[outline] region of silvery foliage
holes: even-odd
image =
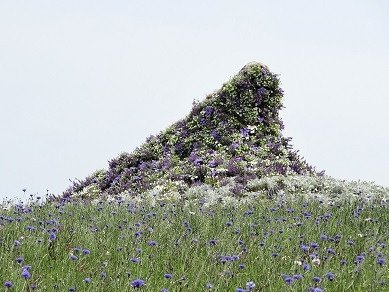
[[[159,185],[148,191],[135,196],[126,191],[121,193],[116,197],[104,195],[108,199],[120,198],[126,201],[137,204],[141,204],[145,203],[155,205],[161,202],[170,203],[181,203],[185,205],[199,204],[205,207],[213,206],[217,204],[229,205],[244,204],[253,202],[256,200],[269,200],[273,199],[279,202],[284,202],[302,199],[317,199],[329,204],[357,200],[362,200],[368,203],[385,203],[389,201],[389,188],[378,185],[372,182],[360,181],[350,181],[340,180],[327,176],[304,176],[294,175],[284,176],[280,175],[254,179],[249,181],[245,190],[242,195],[237,196],[231,191],[235,183],[232,178],[226,185],[219,187],[213,187],[205,184],[197,186],[193,186],[183,191],[178,191],[181,183],[168,181],[163,185]],[[77,195],[77,197],[90,198],[101,198],[104,194],[99,194],[96,189],[91,186]]]

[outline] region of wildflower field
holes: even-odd
[[[183,195],[174,202],[156,194],[138,201],[115,198],[103,200],[93,200],[64,198],[60,201],[44,202],[32,195],[28,204],[10,204],[3,202],[0,214],[0,280],[5,291],[193,291],[389,291],[387,284],[389,280],[388,259],[389,214],[386,199],[356,188],[352,196],[323,194],[299,195],[290,196],[282,192],[270,196],[268,192],[250,193],[250,198],[231,200],[227,203],[221,199],[210,203],[211,192],[204,189],[193,198]]]
[[[23,291],[227,291],[389,291],[387,284],[389,280],[388,260],[389,214],[388,209],[389,189],[365,182],[345,182],[324,175],[305,161],[291,145],[291,139],[282,135],[283,124],[278,113],[282,106],[283,93],[277,75],[270,72],[267,66],[254,62],[248,64],[233,78],[201,102],[195,102],[189,115],[155,136],[151,136],[131,154],[123,153],[109,161],[108,170],[98,170],[84,179],[72,181],[72,185],[61,195],[43,199],[31,194],[28,203],[4,201],[0,206],[0,280],[4,290]]]

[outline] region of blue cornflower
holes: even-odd
[[[17,257],[16,260],[17,263],[20,263],[24,261],[24,258],[22,257]]]
[[[379,258],[377,261],[378,264],[381,265],[385,264],[385,259],[383,258]]]
[[[246,287],[250,290],[254,288],[255,287],[255,283],[251,281],[250,281],[246,283]]]
[[[132,280],[131,285],[132,287],[137,288],[141,287],[145,285],[145,281],[141,279],[137,279],[133,281]]]
[[[301,245],[301,249],[304,251],[309,251],[309,247],[305,245]]]
[[[157,244],[157,242],[155,241],[148,241],[148,245],[151,246],[156,246]]]
[[[217,242],[217,240],[213,239],[212,238],[209,242],[210,245],[215,245]]]
[[[321,282],[321,278],[316,276],[314,276],[313,279],[313,281],[317,282]]]
[[[299,280],[303,279],[303,276],[300,274],[295,274],[297,275],[293,275],[293,279]]]
[[[235,289],[237,290],[234,292],[246,292],[245,289],[239,287]]]
[[[86,283],[90,283],[91,281],[91,279],[89,278],[85,278],[84,281]]]
[[[167,279],[171,279],[172,278],[172,274],[170,274],[168,273],[163,276]]]
[[[4,285],[6,288],[10,288],[14,287],[13,283],[9,281],[5,281],[4,284]]]
[[[293,278],[289,277],[287,277],[286,279],[285,277],[285,282],[287,285],[291,285],[293,281]]]
[[[87,255],[90,254],[90,250],[86,249],[84,249],[83,252],[83,254]]]
[[[53,232],[51,232],[49,236],[50,240],[53,241],[56,239],[56,234]]]
[[[77,290],[73,287],[70,287],[69,290],[71,292],[73,292]]]
[[[20,246],[21,245],[20,241],[16,240],[14,242],[14,246]]]
[[[330,272],[328,272],[327,271],[326,276],[330,281],[333,281],[334,279],[334,274]]]
[[[207,283],[206,287],[209,289],[212,289],[213,285],[211,283]]]
[[[168,292],[170,291],[166,288],[162,288],[161,292]]]
[[[307,264],[303,264],[303,269],[306,270],[310,270],[310,266]]]
[[[26,278],[26,279],[31,277],[31,275],[28,270],[29,269],[23,269],[21,273],[21,276],[25,278]]]
[[[72,254],[70,256],[70,260],[75,260],[73,261],[78,260],[78,257]]]

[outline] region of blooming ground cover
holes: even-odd
[[[356,188],[353,200],[337,195],[338,200],[324,200],[330,195],[288,196],[281,192],[269,196],[264,192],[253,193],[251,201],[207,204],[207,190],[198,199],[188,200],[183,197],[174,201],[144,199],[136,203],[118,198],[109,200],[86,200],[66,198],[59,202],[43,202],[34,197],[26,204],[3,204],[0,213],[0,281],[6,291],[127,291],[132,290],[151,291],[387,291],[389,278],[388,259],[389,213],[385,198],[366,193]]]

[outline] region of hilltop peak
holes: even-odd
[[[314,175],[315,170],[299,157],[290,145],[290,139],[282,136],[283,124],[278,114],[282,106],[283,92],[279,85],[279,79],[267,66],[258,62],[250,62],[218,90],[207,96],[202,102],[194,102],[192,109],[188,116],[172,125],[157,135],[147,138],[146,142],[130,154],[124,153],[109,162],[109,169],[96,172],[84,180],[75,182],[63,195],[70,196],[81,192],[86,193],[91,190],[100,194],[118,195],[124,191],[134,195],[147,191],[157,186],[169,184],[181,191],[195,184],[206,184],[216,187],[221,186],[232,180],[236,182],[234,192],[240,194],[245,191],[247,180],[264,176],[293,174]]]

